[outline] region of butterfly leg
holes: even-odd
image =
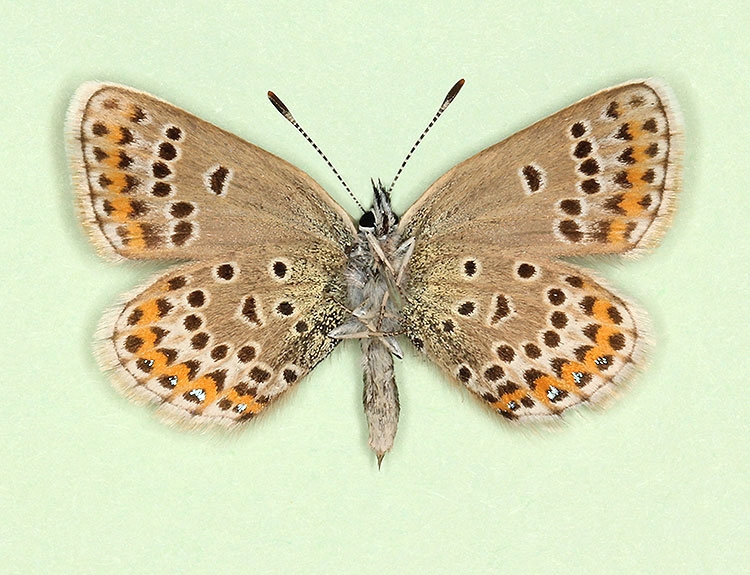
[[[391,300],[396,310],[400,310],[403,304],[401,283],[403,279],[404,273],[414,249],[414,242],[413,238],[401,244],[390,259],[386,255],[379,243],[373,238],[374,245],[378,246],[377,250],[375,254],[380,260],[384,267],[383,273],[387,289],[384,291],[380,305],[380,311],[377,325],[379,330],[385,317],[397,318],[399,314],[395,314],[389,310],[388,301]]]
[[[415,242],[414,238],[411,238],[403,243],[397,250],[395,256],[400,258],[398,266],[398,272],[396,276],[396,285],[400,287],[402,284],[403,278],[409,262],[414,252],[415,246]],[[399,254],[403,251],[403,255]]]
[[[387,269],[391,275],[395,275],[395,271],[389,259],[386,255],[380,243],[373,234],[368,232],[366,236],[369,246],[375,259],[380,261]]]

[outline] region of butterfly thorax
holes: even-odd
[[[394,338],[400,329],[398,319],[401,303],[398,284],[402,279],[399,274],[403,258],[397,227],[398,219],[392,210],[388,193],[379,182],[373,185],[375,194],[372,208],[361,217],[356,242],[349,253],[345,280],[348,294],[348,306],[352,313],[351,318],[346,324],[363,338],[383,339],[396,355],[401,355]]]

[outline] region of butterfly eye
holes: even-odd
[[[373,211],[366,211],[361,217],[359,221],[359,227],[370,228],[375,228],[375,217]]]

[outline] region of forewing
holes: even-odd
[[[137,400],[161,404],[160,412],[168,418],[192,425],[213,424],[231,425],[252,418],[303,377],[332,350],[338,341],[327,336],[328,332],[343,322],[347,312],[339,302],[347,296],[342,282],[345,259],[343,252],[329,249],[326,245],[310,243],[293,248],[269,244],[257,249],[253,256],[230,254],[209,263],[188,264],[174,268],[128,297],[104,319],[101,328],[100,357],[104,368],[113,371],[118,389]]]
[[[101,254],[114,259],[121,257],[137,259],[174,258],[198,259],[236,251],[272,238],[293,241],[309,236],[343,246],[357,233],[351,219],[311,177],[285,161],[181,109],[140,91],[112,84],[86,83],[77,91],[68,113],[67,130],[70,162],[82,220]]]
[[[645,338],[644,321],[631,304],[604,287],[584,270],[569,264],[530,257],[512,258],[493,250],[492,246],[469,246],[437,242],[413,253],[405,291],[406,301],[403,311],[403,325],[413,344],[449,374],[505,417],[512,419],[557,415],[568,407],[607,396],[642,360]]]
[[[657,244],[667,224],[679,185],[679,162],[681,154],[681,125],[674,102],[665,86],[654,80],[633,82],[602,91],[577,103],[483,151],[455,167],[434,183],[404,216],[400,228],[405,237],[414,237],[423,242],[436,237],[461,237],[465,243],[492,243],[505,248],[559,256],[633,252]]]

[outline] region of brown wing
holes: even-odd
[[[437,240],[415,253],[410,262],[402,316],[407,335],[414,345],[450,375],[508,419],[530,418],[555,415],[572,406],[607,396],[641,363],[646,340],[643,316],[636,311],[633,305],[603,286],[586,271],[573,265],[536,258],[528,254],[512,257],[489,246],[474,246]]]
[[[524,250],[556,256],[630,252],[657,244],[667,224],[679,186],[679,162],[681,154],[681,126],[674,101],[665,86],[654,80],[632,82],[600,92],[577,103],[487,149],[458,165],[435,182],[403,217],[400,227],[404,237],[416,237],[419,244],[440,236],[461,237],[465,243],[490,243],[508,250]]]
[[[159,412],[169,419],[190,425],[218,424],[227,426],[249,420],[303,377],[334,348],[338,341],[327,336],[329,331],[343,322],[346,314],[344,307],[335,302],[344,300],[343,271],[346,261],[342,251],[312,242],[296,246],[280,245],[269,242],[250,255],[225,254],[223,259],[177,266],[128,296],[102,320],[98,355],[104,368],[113,372],[118,389],[136,400],[159,404]]]
[[[271,239],[292,241],[308,236],[343,246],[357,233],[351,219],[311,177],[283,160],[170,104],[137,90],[112,84],[86,83],[77,91],[68,113],[67,128],[70,161],[82,219],[101,254],[112,259],[199,258],[246,249]]]

